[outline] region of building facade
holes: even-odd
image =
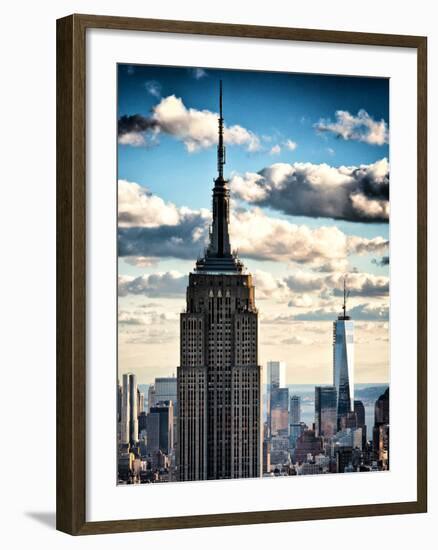
[[[333,384],[336,388],[337,396],[337,416],[338,428],[340,428],[342,420],[348,413],[353,411],[354,403],[354,321],[346,314],[346,299],[347,295],[344,279],[344,293],[343,312],[334,323],[333,328]]]
[[[321,436],[327,439],[333,436],[337,430],[337,392],[335,386],[315,386],[315,431],[317,436]]]
[[[301,421],[301,399],[298,395],[294,395],[290,397],[290,424],[299,424]]]
[[[288,436],[289,432],[289,413],[288,409],[289,401],[289,392],[288,388],[282,388],[280,387],[271,389],[270,396],[270,426],[269,428],[271,437],[279,435]]]
[[[178,478],[182,481],[192,480],[258,477],[262,475],[261,400],[261,368],[258,364],[258,314],[255,303],[255,290],[251,274],[247,273],[242,263],[231,250],[229,234],[229,194],[228,181],[224,179],[225,150],[223,142],[222,91],[221,88],[220,103],[218,157],[218,177],[214,180],[213,197],[213,218],[209,244],[203,256],[197,260],[194,272],[190,273],[186,297],[186,309],[180,318],[180,364],[177,371],[178,428],[177,463]]]
[[[159,377],[155,378],[154,383],[154,404],[160,401],[172,401],[174,407],[177,401],[177,380],[175,376],[170,377]]]
[[[120,429],[120,443],[126,445],[130,444],[133,445],[138,442],[138,391],[136,375],[127,373],[123,375],[122,379],[121,396]]]
[[[159,420],[158,423],[158,447],[164,454],[168,455],[172,452],[174,443],[173,432],[173,405],[172,401],[159,401],[155,406],[151,408],[150,415],[157,415]]]

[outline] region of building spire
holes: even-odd
[[[223,95],[222,84],[222,80],[220,80],[219,103],[219,113],[218,126],[219,134],[217,152],[217,158],[218,176],[217,180],[223,181],[223,167],[226,161],[225,158],[225,147],[223,144],[223,114],[222,99]]]
[[[349,294],[349,293],[347,289],[347,275],[344,275],[343,282],[343,306],[342,304],[343,316],[341,316],[345,319],[350,319],[347,315],[347,301]]]
[[[230,216],[230,191],[228,185],[228,181],[224,179],[223,168],[225,161],[224,130],[223,107],[223,97],[222,82],[220,79],[219,88],[219,107],[218,130],[217,161],[218,176],[214,180],[212,208],[212,223],[209,238],[210,241],[205,253],[204,257],[198,259],[196,266],[196,272],[206,271],[211,272],[226,272],[241,273],[243,269],[243,265],[237,257],[231,250],[229,230]]]

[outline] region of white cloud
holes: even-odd
[[[164,225],[169,226],[174,226],[183,223],[184,219],[189,218],[195,215],[209,221],[211,215],[207,209],[202,209],[196,212],[185,207],[177,208],[172,202],[166,202],[161,198],[156,195],[151,194],[147,188],[141,186],[137,183],[121,179],[118,182],[118,221],[119,227],[140,227],[156,228]]]
[[[146,142],[144,134],[132,131],[134,132],[129,132],[119,135],[118,139],[118,143],[122,145],[129,145],[135,147],[145,146]]]
[[[230,220],[231,242],[242,258],[248,257],[256,259],[298,263],[323,271],[343,271],[347,269],[348,258],[349,254],[384,254],[388,248],[388,241],[380,237],[371,239],[355,236],[348,236],[336,227],[323,227],[311,228],[305,225],[292,224],[287,220],[269,217],[260,208],[253,208],[248,210],[232,209]],[[138,265],[149,265],[159,257],[173,257],[195,260],[199,253],[203,252],[208,240],[208,228],[211,222],[211,214],[207,209],[191,210],[185,207],[179,207],[158,197],[136,183],[119,180],[119,252],[121,256],[128,258],[128,262]]]
[[[142,295],[150,297],[170,297],[175,296],[179,297],[183,296],[187,285],[187,275],[174,271],[167,272],[159,272],[152,274],[135,277],[124,275],[120,275],[118,279],[118,290],[119,296],[124,297],[130,295]]]
[[[235,195],[245,201],[263,206],[268,206],[290,215],[298,215],[314,217],[324,217],[365,222],[386,222],[389,218],[389,164],[386,158],[369,165],[332,167],[327,164],[297,163],[276,163],[264,168],[257,173],[248,172],[243,175],[234,174],[230,184]]]
[[[189,152],[194,152],[201,149],[211,147],[217,144],[218,134],[218,114],[207,110],[199,110],[186,107],[181,98],[172,95],[161,99],[159,103],[155,105],[151,117],[146,117],[139,115],[123,116],[119,121],[119,143],[138,146],[146,143],[145,136],[151,133],[155,138],[159,132],[171,135],[183,142]],[[224,126],[224,140],[227,145],[235,145],[244,146],[248,151],[253,152],[259,150],[261,146],[259,137],[254,133],[239,125]]]
[[[234,212],[231,217],[231,238],[233,245],[242,257],[251,257],[257,259],[303,263],[317,267],[330,263],[337,264],[342,268],[347,257],[347,251],[348,240],[346,235],[336,227],[320,227],[312,229],[307,226],[293,224],[286,220],[268,217],[259,207],[248,210]]]
[[[290,139],[289,139],[285,141],[284,146],[291,151],[294,151],[297,147],[297,143],[293,141]]]
[[[338,137],[348,140],[354,140],[364,142],[373,145],[382,145],[388,143],[389,139],[389,131],[387,123],[382,119],[379,121],[374,120],[365,110],[361,109],[357,115],[352,115],[347,111],[339,110],[335,112],[336,119],[335,123],[328,119],[321,119],[314,127],[320,132],[332,132]]]
[[[320,300],[317,305],[322,306],[321,300],[328,305],[332,303],[334,298],[337,303],[343,294],[344,273],[322,273],[296,270],[290,275],[278,277],[262,270],[256,270],[254,277],[258,294],[261,293],[262,298],[272,297],[278,300],[296,299],[304,297],[311,299],[312,295]],[[345,275],[349,294],[349,298],[361,297],[374,298],[387,297],[389,293],[389,278],[385,276],[378,276],[373,274],[360,272],[350,272]],[[303,303],[296,307],[308,307],[314,303]]]

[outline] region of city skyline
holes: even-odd
[[[388,148],[388,106],[387,81],[376,79],[339,78],[309,75],[289,75],[265,73],[257,90],[248,86],[258,74],[228,71],[119,65],[119,151],[119,374],[135,371],[139,383],[151,383],[155,377],[175,374],[179,356],[178,316],[184,306],[186,279],[207,240],[210,220],[210,195],[215,164],[216,143],[210,133],[211,118],[217,120],[217,81],[222,77],[227,94],[225,137],[230,168],[231,201],[235,212],[231,217],[231,238],[254,277],[260,317],[259,361],[265,373],[268,359],[287,362],[286,383],[330,384],[332,379],[332,324],[341,310],[342,278],[347,271],[351,293],[349,305],[356,327],[356,382],[389,382],[388,353],[388,235],[386,187]],[[278,186],[290,187],[289,192],[297,194],[296,181],[310,193],[316,180],[328,194],[328,186],[352,187],[357,207],[329,213],[315,203],[311,209],[301,193],[299,210],[282,205]],[[258,232],[252,243],[243,232]],[[275,243],[284,238],[286,251]],[[259,199],[268,187],[270,196]],[[273,82],[283,85],[272,90]],[[313,101],[319,90],[320,101]]]

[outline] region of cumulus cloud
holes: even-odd
[[[257,173],[248,172],[243,175],[234,175],[231,181],[231,186],[235,195],[246,202],[262,206],[267,206],[290,215],[333,218],[359,222],[389,222],[389,164],[386,158],[372,164],[355,167],[333,167],[326,164],[296,163],[276,163],[264,168]]]
[[[249,210],[234,209],[231,214],[230,224],[231,238],[233,246],[243,258],[291,262],[312,267],[322,271],[346,270],[348,255],[353,254],[384,253],[388,246],[388,241],[380,237],[370,239],[354,236],[348,236],[336,227],[323,227],[313,228],[303,225],[293,224],[286,220],[268,217],[260,208],[253,208]],[[193,260],[203,252],[208,240],[208,229],[211,222],[211,213],[207,210],[193,210],[167,202],[136,183],[119,180],[119,225],[118,234],[119,256],[130,258],[128,262],[135,263],[134,257],[142,258],[136,262],[145,265],[159,257],[172,257]]]
[[[158,104],[153,107],[152,114],[148,117],[138,114],[129,116],[125,115],[119,119],[118,135],[119,143],[138,146],[147,143],[146,137],[151,131],[154,138],[160,132],[173,136],[183,142],[188,152],[194,152],[201,149],[210,147],[217,144],[218,120],[218,114],[207,110],[199,110],[186,107],[181,98],[172,95],[161,99]],[[256,134],[239,125],[224,126],[224,140],[227,145],[237,145],[244,146],[248,151],[253,152],[260,149],[260,139]]]
[[[119,276],[118,283],[118,292],[119,296],[124,297],[131,295],[142,295],[150,297],[172,297],[184,295],[187,284],[187,276],[178,272],[172,271],[167,272],[159,272],[152,274],[135,277],[124,275]]]
[[[347,111],[339,110],[335,113],[336,119],[334,122],[329,119],[321,119],[315,126],[316,130],[320,132],[329,132],[334,133],[336,137],[346,140],[354,140],[364,142],[373,145],[382,145],[388,143],[389,139],[389,132],[387,123],[382,119],[379,121],[374,120],[365,110],[361,109],[356,115],[351,114]]]
[[[273,155],[277,155],[281,153],[281,148],[279,144],[275,145],[270,149],[269,154]]]
[[[324,274],[305,271],[295,271],[288,276],[277,277],[272,274],[256,269],[254,276],[256,291],[256,299],[261,300],[269,300],[281,304],[287,304],[292,313],[263,317],[262,322],[270,324],[276,324],[289,323],[293,320],[335,320],[341,309],[342,301],[344,276],[338,273]],[[347,275],[349,293],[348,300],[348,310],[354,320],[385,320],[388,315],[388,307],[389,281],[387,277],[377,276],[373,274],[352,272]]]
[[[119,180],[118,191],[118,246],[119,256],[129,258],[129,262],[145,266],[158,257],[173,257],[187,259],[194,259],[205,248],[210,220],[210,212],[205,209],[194,211],[184,207],[178,208],[173,203],[165,201],[137,183]]]
[[[129,145],[135,147],[145,146],[155,142],[159,130],[159,126],[153,119],[145,117],[139,114],[132,115],[123,115],[118,122],[118,143],[122,145]]]
[[[279,278],[261,270],[256,270],[255,275],[257,293],[261,292],[263,297],[275,297],[283,299],[287,297],[293,299],[305,297],[310,300],[313,294],[320,301],[332,302],[333,298],[342,297],[343,290],[344,275],[339,273],[330,273],[326,274],[304,271],[296,271],[292,274]],[[368,273],[352,272],[347,274],[347,285],[350,297],[362,297],[371,298],[389,296],[389,278],[384,276],[378,276]],[[304,302],[297,307],[308,307],[312,303]],[[290,305],[296,307],[297,303],[293,301]],[[340,302],[336,299],[336,303]]]

